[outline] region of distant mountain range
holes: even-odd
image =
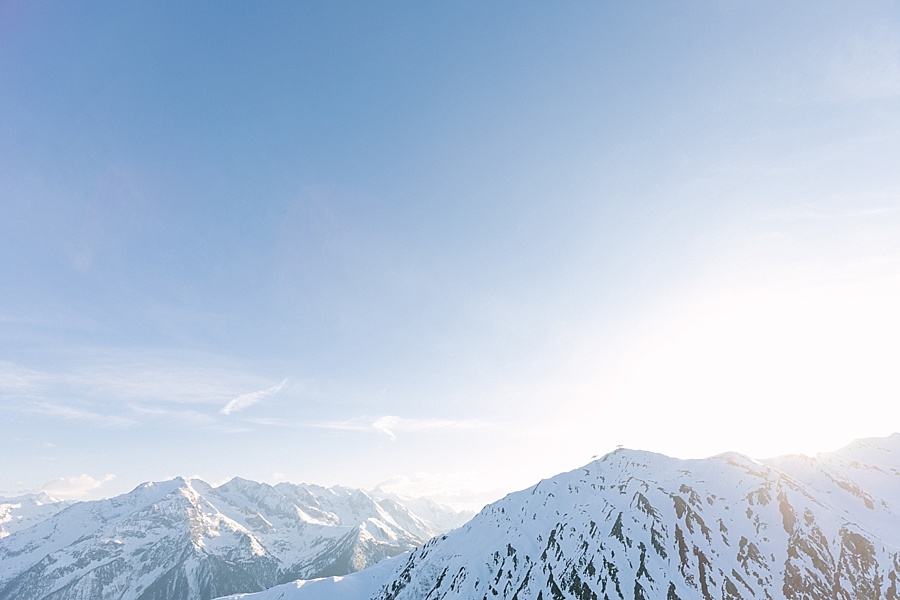
[[[236,478],[216,488],[200,480],[179,479],[141,485],[131,492],[108,500],[65,504],[41,494],[0,501],[0,521],[3,527],[0,542],[0,600],[206,600],[227,594],[262,590],[286,581],[347,574],[365,568],[381,560],[415,548],[436,535],[464,523],[468,516],[424,499],[409,500],[372,494],[356,489],[282,483],[274,486]]]
[[[488,506],[464,526],[434,539],[417,549],[346,577],[294,582],[243,598],[247,600],[633,600],[736,600],[740,599],[781,600],[897,600],[900,593],[900,433],[889,437],[856,441],[840,451],[811,457],[789,456],[759,461],[732,452],[702,460],[680,460],[648,452],[619,449],[577,470],[558,475]]]
[[[73,503],[72,501],[65,501],[59,500],[45,493],[27,494],[11,498],[0,498],[0,540],[16,532],[29,527],[52,516]]]

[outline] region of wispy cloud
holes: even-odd
[[[480,421],[468,420],[428,419],[411,419],[388,415],[377,419],[370,425],[374,430],[384,434],[392,440],[396,440],[396,432],[414,432],[483,429],[488,425]]]
[[[261,425],[273,426],[325,429],[377,433],[383,434],[392,441],[396,441],[398,433],[435,431],[470,430],[487,428],[492,426],[488,423],[475,420],[462,420],[427,418],[423,419],[413,419],[390,415],[378,417],[361,417],[352,419],[335,421],[295,422],[277,419],[265,418],[246,419],[248,422]]]
[[[280,384],[261,390],[240,395],[234,398],[225,405],[219,412],[226,416],[245,409],[264,400],[265,398],[273,396],[282,390],[288,381],[285,378]]]
[[[236,396],[239,391],[261,387],[270,382],[216,356],[188,354],[174,357],[161,357],[148,353],[134,352],[124,356],[108,350],[85,349],[78,352],[81,362],[50,370],[0,360],[0,393],[10,397],[58,398],[61,391],[70,396],[141,403],[192,404],[220,404]]]
[[[79,499],[108,482],[116,478],[114,474],[106,474],[99,478],[95,478],[87,474],[80,475],[58,478],[50,481],[40,486],[39,490],[61,499]]]
[[[55,370],[42,370],[8,361],[0,361],[0,410],[43,415],[51,418],[77,420],[103,427],[124,427],[152,421],[179,425],[214,424],[216,420],[248,407],[282,390],[287,385],[287,379],[275,386],[262,389],[269,381],[213,357],[185,357],[181,364],[154,356],[141,357],[138,353],[120,360],[106,352],[85,351],[86,362]],[[194,367],[189,363],[202,359],[207,364]],[[240,390],[257,389],[261,391],[238,395]]]
[[[94,396],[102,396],[137,402],[196,404],[214,404],[234,396],[235,391],[260,383],[259,378],[226,367],[186,366],[150,358],[145,361],[113,363],[101,360],[94,364],[81,367],[73,372],[56,375],[55,379],[62,385],[71,388],[84,390]]]
[[[3,396],[12,395],[29,396],[36,390],[45,385],[49,379],[48,375],[39,371],[22,367],[8,361],[0,361],[0,392]]]
[[[129,407],[134,414],[153,418],[162,419],[184,424],[209,424],[215,422],[216,418],[212,415],[197,410],[183,409],[173,409],[163,406],[151,405],[133,404]]]
[[[104,427],[127,427],[137,424],[137,420],[117,415],[100,413],[76,407],[47,402],[32,402],[19,410],[26,412],[40,414],[62,419],[87,421]]]

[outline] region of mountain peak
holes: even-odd
[[[234,592],[258,590],[299,577],[342,575],[419,546],[436,533],[446,531],[445,523],[434,520],[430,514],[417,515],[414,507],[381,504],[362,491],[344,487],[337,491],[315,486],[267,485],[236,477],[217,489],[198,479],[176,477],[169,480],[143,483],[125,494],[110,499],[78,503],[0,539],[0,600],[44,600],[48,598],[90,598],[94,600],[119,600],[123,598],[165,598],[169,600],[198,600]],[[0,526],[5,514],[0,503]]]
[[[310,600],[322,598],[364,598],[370,600],[462,600],[474,598],[543,599],[645,598],[711,598],[784,600],[835,597],[851,600],[900,597],[900,462],[894,450],[900,438],[894,437],[860,441],[816,458],[794,456],[758,461],[734,452],[703,459],[681,460],[650,452],[619,449],[578,469],[557,475],[487,506],[466,525],[432,540],[412,553],[385,562],[374,569],[345,577],[284,585],[245,600]]]

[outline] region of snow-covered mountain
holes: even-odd
[[[45,493],[26,494],[10,498],[0,498],[0,540],[16,532],[29,527],[52,516],[73,503],[69,501],[59,500]]]
[[[887,438],[856,441],[842,450],[814,457],[788,456],[759,462],[733,452],[701,460],[679,460],[653,453],[621,449],[574,471],[562,474],[489,505],[465,526],[434,539],[418,549],[347,577],[295,582],[247,596],[245,600],[398,600],[489,599],[524,600],[673,599],[896,600],[900,593],[900,433]]]
[[[273,486],[235,478],[218,488],[201,481],[180,479],[143,484],[131,492],[111,499],[74,504],[26,529],[18,530],[0,541],[0,600],[204,600],[230,593],[258,591],[292,579],[340,575],[363,569],[386,557],[405,552],[464,521],[466,517],[430,502],[425,518],[398,499],[374,496],[357,489],[283,483]]]

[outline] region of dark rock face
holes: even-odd
[[[898,597],[900,538],[900,434],[888,438],[859,441],[838,452],[811,457],[793,456],[759,462],[733,453],[702,460],[683,461],[645,452],[618,450],[580,469],[545,481],[487,507],[468,524],[415,550],[381,581],[371,587],[369,597],[379,600],[452,599],[632,600],[636,599],[811,599],[869,600]],[[300,600],[308,596],[299,593],[285,598]]]
[[[701,460],[679,460],[646,452],[618,450],[583,468],[549,479],[488,506],[465,526],[433,540],[409,554],[341,579],[300,582],[253,595],[254,600],[317,600],[325,598],[388,600],[510,599],[515,600],[626,600],[654,599],[866,600],[898,598],[900,559],[900,433],[887,438],[858,441],[839,451],[814,457],[790,456],[760,462],[732,453]]]

